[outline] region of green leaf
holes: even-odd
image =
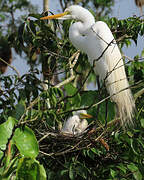
[[[144,128],[144,119],[142,119],[144,118],[140,119],[141,126]]]
[[[134,143],[133,139],[130,139],[130,144],[133,151],[137,156],[138,154],[135,149],[134,147]]]
[[[127,164],[128,169],[132,172],[135,179],[138,180],[142,180],[142,175],[139,170],[137,166],[133,163],[132,163],[128,165]]]
[[[70,98],[69,97],[69,102],[68,103],[70,109],[72,107],[70,106],[76,107],[80,106],[81,98],[78,92],[76,95],[74,94],[77,92],[77,88],[75,88],[70,82],[68,85],[67,83],[64,87],[66,91],[68,96],[71,96],[75,95],[74,97]]]
[[[0,20],[1,22],[5,20],[6,16],[5,18],[5,15],[0,14]]]
[[[132,172],[134,172],[138,170],[138,168],[135,164],[131,163],[132,164],[127,165],[128,169]]]
[[[5,171],[2,173],[1,172],[3,179],[6,178],[7,178],[15,171],[17,167],[16,168],[18,157],[18,155],[16,158],[12,159]]]
[[[40,164],[37,160],[30,158],[21,158],[19,161],[17,170],[16,175],[16,180],[21,180],[25,179],[30,180],[46,180],[46,173],[44,168],[42,164],[41,166]]]
[[[89,172],[91,171],[87,168],[81,163],[79,163],[79,166],[78,164],[76,171],[77,169],[77,172],[79,175],[80,176],[84,179],[87,179],[87,172],[91,173]]]
[[[65,169],[60,172],[60,173],[62,176],[68,173],[68,172],[67,168],[65,171]]]
[[[94,98],[95,100],[98,96],[98,92],[96,91],[94,91],[90,90],[92,91],[88,91],[84,93],[83,92],[81,99],[82,99],[81,104],[82,105],[87,105],[88,106],[92,104],[93,102],[94,104]]]
[[[0,125],[0,149],[4,150],[6,147],[6,143],[8,142],[8,138],[10,137],[12,133],[12,129],[13,129],[16,122],[15,118],[11,117],[9,117],[7,121],[4,123]],[[0,158],[1,158],[3,153],[2,152],[1,150],[0,152]]]
[[[20,119],[20,118],[24,113],[25,109],[24,105],[20,104],[17,104],[15,107],[15,117],[16,119]]]
[[[133,133],[131,131],[127,131],[128,136],[132,138],[133,137]]]
[[[110,169],[110,173],[113,178],[116,176],[116,171],[115,171],[112,169]]]
[[[16,129],[15,133],[13,138],[14,142],[21,154],[27,157],[31,157],[35,158],[38,155],[39,151],[38,143],[35,136],[33,132],[29,127],[25,126],[22,130],[21,128]]]
[[[141,145],[144,150],[144,144],[143,140],[139,139],[138,140],[138,141]]]
[[[70,96],[75,94],[77,90],[70,82],[68,85],[67,83],[64,87],[67,93],[67,95],[69,95]]]
[[[70,165],[69,172],[69,176],[71,180],[74,180],[75,179],[74,170],[72,165]]]
[[[127,169],[122,163],[118,165],[117,168],[118,168],[125,173],[126,173]]]
[[[102,152],[101,150],[95,148],[91,148],[91,151],[96,154],[96,155],[101,156]],[[90,150],[86,150],[86,151],[88,155],[88,151]]]
[[[30,17],[35,17],[33,18],[40,19],[41,17],[41,15],[39,14],[29,14]]]
[[[88,149],[87,154],[90,158],[94,160],[95,156],[96,155],[92,152],[94,151],[89,150]],[[95,151],[95,153],[96,153],[96,152]]]

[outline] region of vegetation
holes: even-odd
[[[107,94],[104,86],[99,90],[89,90],[85,87],[91,84],[95,85],[96,78],[87,60],[86,55],[76,50],[69,41],[68,36],[68,31],[71,21],[65,21],[60,24],[58,21],[54,21],[46,22],[39,19],[42,15],[37,13],[35,8],[30,5],[27,0],[12,0],[8,2],[5,0],[1,0],[1,5],[0,20],[4,23],[0,25],[1,30],[0,37],[6,43],[0,43],[0,62],[6,63],[11,68],[15,71],[15,75],[4,76],[0,74],[0,84],[1,82],[0,96],[0,179],[14,179],[18,180],[25,179],[29,180],[42,179],[47,179],[51,180],[58,179],[87,179],[91,180],[96,179],[103,179],[142,180],[144,177],[144,81],[144,62],[142,57],[144,56],[144,50],[132,59],[124,56],[125,63],[127,74],[136,103],[137,111],[135,117],[135,126],[124,130],[120,128],[118,119],[115,119],[115,109],[114,105]],[[120,47],[129,48],[133,40],[137,45],[138,36],[144,36],[144,21],[142,17],[130,17],[127,19],[118,20],[117,18],[109,18],[108,15],[114,2],[113,0],[102,0],[84,1],[78,0],[67,1],[59,0],[63,10],[70,2],[77,3],[86,7],[90,7],[93,14],[97,13],[96,19],[105,21],[109,26],[113,33]],[[60,130],[63,123],[76,109],[85,109],[94,117],[88,121],[90,125],[85,134],[79,136],[67,136],[60,133]],[[29,73],[20,76],[18,70],[10,64],[9,58],[5,58],[2,54],[3,44],[10,48],[14,48],[15,52],[25,59],[29,65]],[[18,18],[22,20],[16,20],[15,15],[17,10],[22,11],[25,7],[29,12],[28,18]],[[41,65],[42,71],[37,69]],[[43,74],[44,80],[39,77]],[[23,13],[21,17],[26,17]]]

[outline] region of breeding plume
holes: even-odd
[[[74,19],[77,21],[71,25],[69,31],[69,38],[73,45],[78,49],[86,53],[89,61],[92,67],[94,63],[94,68],[95,74],[99,76],[100,80],[104,81],[108,92],[111,96],[111,100],[116,103],[117,111],[117,116],[120,117],[122,126],[125,127],[126,124],[133,124],[132,117],[133,119],[135,105],[132,94],[129,88],[129,84],[126,75],[123,61],[122,56],[114,38],[107,24],[101,21],[95,22],[94,16],[86,9],[80,6],[76,5],[72,5],[65,10],[64,13],[59,14],[45,17],[41,18],[42,19]]]
[[[61,131],[62,133],[75,134],[73,135],[78,134],[79,134],[83,133],[86,128],[87,128],[88,124],[88,123],[86,119],[87,118],[92,118],[92,116],[88,114],[87,113],[85,110],[81,110],[74,112],[74,115],[68,118],[66,122],[65,122]]]

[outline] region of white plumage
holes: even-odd
[[[94,70],[97,76],[98,74],[100,79],[104,81],[107,89],[111,97],[111,100],[115,102],[117,107],[117,116],[120,116],[122,126],[125,127],[126,124],[133,124],[133,120],[135,105],[133,97],[131,92],[129,88],[129,84],[125,72],[123,60],[120,51],[112,34],[107,24],[101,21],[96,22],[92,14],[86,9],[78,5],[74,5],[67,8],[64,13],[56,15],[45,17],[40,19],[52,19],[56,18],[63,19],[74,19],[78,22],[73,23],[70,27],[69,32],[69,38],[73,45],[78,49],[86,53],[90,62],[92,66],[95,60]]]
[[[61,131],[62,133],[75,134],[73,135],[77,134],[81,134],[88,126],[88,123],[86,119],[81,118],[81,114],[86,114],[88,113],[84,110],[82,110],[74,112],[74,115],[68,118],[66,122],[64,124]]]

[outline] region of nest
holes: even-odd
[[[89,149],[95,147],[97,147],[102,145],[107,150],[105,151],[109,151],[109,146],[107,143],[108,140],[110,136],[111,131],[108,131],[109,128],[104,129],[103,127],[99,127],[97,128],[91,127],[81,134],[75,135],[58,132],[53,130],[46,133],[38,133],[38,139],[39,144],[40,152],[41,155],[52,156],[59,156],[64,155],[66,154],[80,151],[84,149]],[[112,122],[109,123],[112,124]]]

